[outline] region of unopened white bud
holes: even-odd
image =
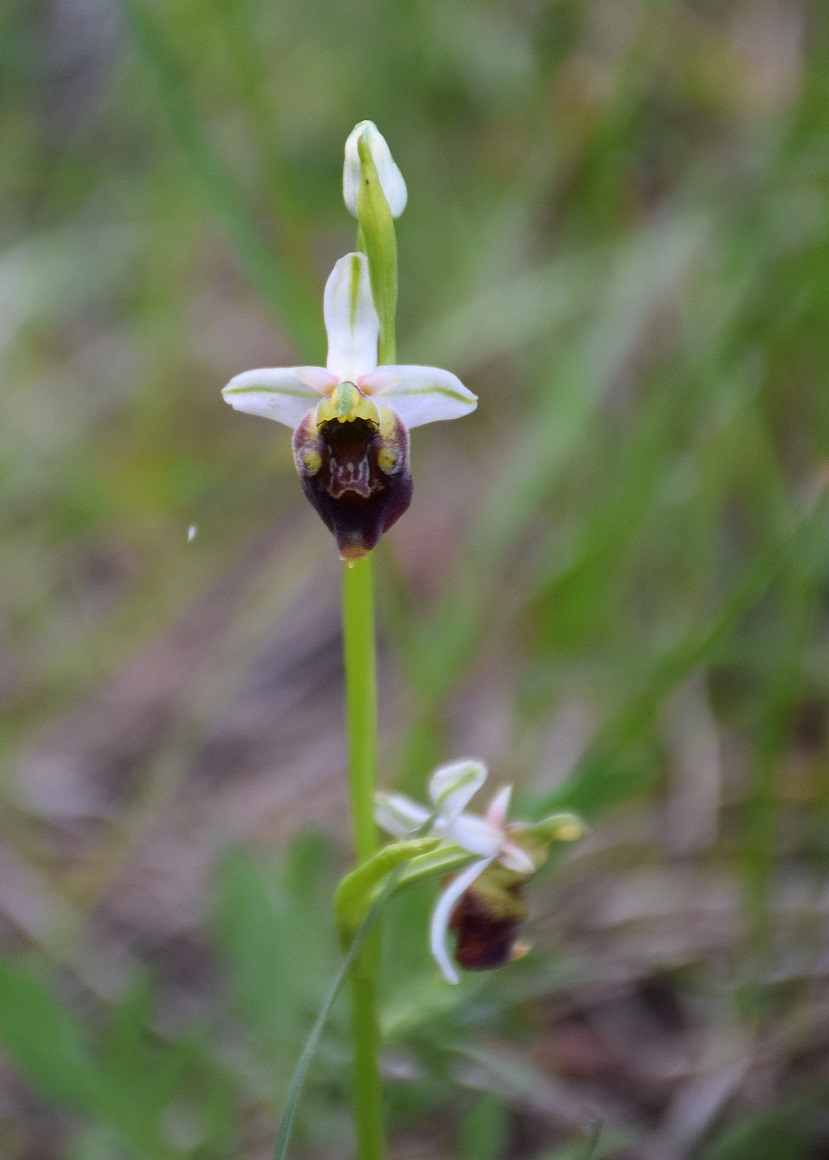
[[[362,175],[358,144],[361,137],[367,143],[376,169],[382,190],[394,218],[400,217],[407,203],[407,191],[404,179],[390,152],[387,142],[372,121],[366,120],[358,123],[347,139],[345,146],[345,159],[343,177],[343,193],[345,204],[352,215],[357,216],[357,201]]]

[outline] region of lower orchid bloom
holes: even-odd
[[[437,368],[407,365],[377,365],[379,320],[372,297],[367,259],[356,251],[338,260],[325,287],[324,316],[328,340],[327,367],[268,368],[248,371],[234,377],[222,392],[226,401],[240,411],[274,420],[293,428],[294,461],[306,496],[335,537],[342,559],[354,560],[364,556],[407,509],[412,496],[408,430],[421,424],[460,417],[476,409],[477,399],[454,374]]]
[[[465,760],[438,768],[431,777],[428,788],[433,810],[401,794],[377,793],[375,814],[378,826],[399,840],[424,830],[476,856],[474,861],[448,882],[433,911],[430,927],[430,949],[448,982],[460,981],[447,949],[447,935],[451,929],[457,936],[456,959],[468,970],[497,968],[527,952],[514,938],[528,911],[521,888],[545,862],[551,840],[573,841],[584,834],[584,825],[573,815],[560,815],[536,826],[506,822],[512,787],[505,786],[494,795],[483,817],[465,812],[465,807],[487,778],[487,770],[481,761]]]

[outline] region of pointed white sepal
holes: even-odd
[[[429,795],[438,815],[438,821],[446,828],[451,827],[474,795],[483,784],[487,776],[486,766],[478,761],[466,759],[439,767],[432,775],[429,784]]]
[[[234,377],[221,392],[225,401],[238,411],[274,420],[295,429],[303,417],[320,401],[320,393],[300,377],[300,373],[313,369],[322,372],[322,368],[263,368],[245,372]]]
[[[356,383],[358,379],[376,369],[379,320],[372,297],[367,259],[362,253],[353,252],[338,260],[326,284],[324,295],[324,317],[328,341],[327,370],[332,373],[342,382]]]
[[[375,796],[375,819],[379,827],[394,837],[400,839],[408,837],[423,826],[430,817],[429,811],[423,806],[402,794],[378,792]]]
[[[349,135],[345,144],[345,159],[343,175],[343,195],[346,206],[353,216],[357,217],[357,202],[362,173],[358,145],[361,136],[368,145],[384,195],[394,218],[401,216],[407,202],[407,189],[401,173],[393,159],[387,142],[372,121],[365,120],[358,123]]]
[[[361,384],[362,389],[393,408],[409,429],[427,423],[458,418],[470,413],[477,407],[477,397],[451,372],[437,368],[408,365],[388,365],[364,376]]]
[[[446,943],[451,915],[458,901],[494,859],[485,858],[470,865],[453,879],[439,898],[430,922],[430,950],[448,983],[456,984],[460,981],[455,968],[450,959]]]

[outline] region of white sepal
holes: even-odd
[[[358,379],[376,369],[379,321],[372,297],[367,260],[362,253],[353,252],[338,260],[326,284],[324,295],[324,317],[328,340],[327,370],[332,373],[342,382],[356,383]]]
[[[320,393],[298,376],[309,368],[263,368],[245,372],[234,377],[221,392],[225,401],[238,411],[274,420],[295,428],[306,414],[319,402]]]
[[[429,784],[429,795],[438,815],[438,819],[447,829],[454,823],[474,795],[486,780],[487,772],[485,765],[478,761],[466,759],[440,767],[432,774]]]
[[[375,796],[375,820],[382,830],[399,839],[406,838],[423,826],[430,817],[429,811],[423,806],[402,794],[378,792]]]
[[[345,144],[345,159],[343,175],[343,195],[346,206],[353,216],[357,217],[357,202],[362,173],[358,145],[360,138],[364,139],[368,145],[384,195],[394,218],[401,216],[407,202],[407,191],[404,179],[390,152],[387,142],[372,121],[366,120],[358,123],[349,135]]]
[[[366,374],[361,385],[365,391],[393,408],[409,429],[431,422],[458,418],[474,411],[477,405],[477,397],[451,372],[437,368],[411,365],[387,365],[375,372]]]
[[[459,977],[449,956],[446,944],[446,939],[452,913],[458,901],[494,859],[488,857],[473,863],[453,879],[439,898],[430,922],[430,949],[444,976],[448,982],[456,985],[459,981]]]

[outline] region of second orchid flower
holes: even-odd
[[[463,760],[438,768],[430,778],[429,791],[432,809],[397,793],[377,793],[375,815],[378,825],[398,841],[424,830],[475,856],[475,860],[449,880],[434,909],[430,926],[430,949],[448,983],[460,981],[445,944],[450,930],[458,937],[454,954],[459,964],[469,970],[494,969],[523,956],[526,949],[515,937],[528,911],[522,888],[545,862],[551,841],[571,842],[583,836],[586,827],[575,814],[557,814],[537,824],[507,822],[512,786],[505,786],[494,795],[483,817],[465,812],[466,807],[487,778],[486,766],[476,760]]]

